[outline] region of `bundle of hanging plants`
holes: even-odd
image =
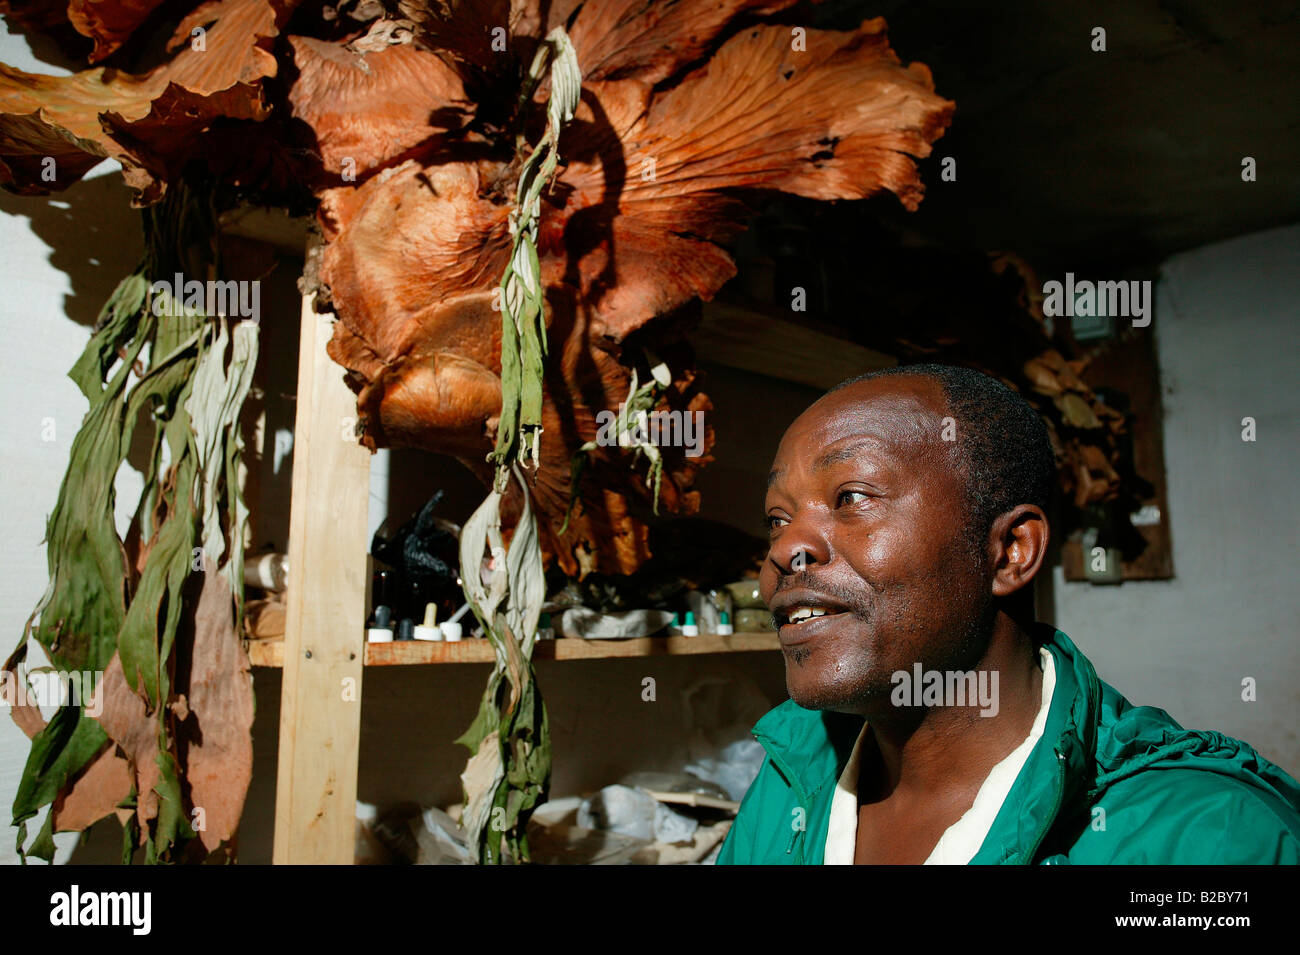
[[[80,830],[113,814],[124,824],[123,860],[173,861],[231,851],[251,770],[252,691],[249,665],[240,640],[245,516],[237,475],[242,446],[237,418],[252,381],[258,343],[257,323],[204,314],[160,290],[178,270],[216,270],[214,212],[208,199],[179,183],[144,216],[146,253],[138,269],[120,283],[104,306],[86,349],[69,374],[89,402],[45,535],[50,584],[4,668],[15,685],[23,680],[29,640],[38,642],[55,671],[90,675],[95,693],[60,706],[47,724],[36,705],[15,707],[15,717],[33,741],[14,804],[19,853],[51,860],[54,830]],[[146,430],[149,449],[142,493],[124,536],[115,529],[115,481],[124,466],[137,429]],[[50,808],[32,845],[26,846],[27,824],[46,806]]]

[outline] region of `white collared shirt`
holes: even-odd
[[[1039,651],[1043,675],[1040,707],[1027,737],[1018,747],[992,768],[979,790],[970,808],[944,832],[925,861],[926,865],[964,865],[969,863],[983,843],[1003,803],[1044,729],[1055,685],[1054,660],[1049,650],[1043,646]],[[856,850],[858,815],[857,787],[860,749],[868,728],[865,723],[847,764],[838,781],[831,805],[824,857],[825,865],[853,865]]]

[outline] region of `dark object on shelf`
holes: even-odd
[[[439,619],[446,619],[463,601],[458,580],[459,527],[434,515],[433,511],[442,500],[443,492],[438,490],[415,516],[404,523],[391,538],[384,538],[382,525],[372,538],[371,555],[388,567],[376,572],[372,599],[374,603],[385,603],[393,608],[395,619],[423,619],[427,603],[437,604]]]
[[[589,574],[580,581],[567,579],[557,564],[548,569],[548,609],[582,606],[606,613],[648,608],[681,611],[687,610],[686,591],[693,589],[706,590],[723,586],[759,569],[766,553],[768,543],[730,525],[701,518],[676,518],[659,521],[650,528],[651,556],[636,573],[629,575]]]

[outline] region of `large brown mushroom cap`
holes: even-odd
[[[617,407],[627,394],[633,363],[648,371],[641,349],[668,346],[678,332],[662,320],[692,301],[711,298],[736,270],[723,244],[741,228],[751,200],[778,190],[819,199],[862,198],[889,189],[913,209],[923,191],[912,156],[925,156],[950,119],[952,105],[934,94],[928,70],[900,66],[886,42],[883,20],[869,21],[853,32],[807,31],[796,45],[790,26],[757,25],[722,39],[729,17],[742,7],[772,10],[785,4],[677,4],[674,19],[629,16],[636,4],[605,3],[581,8],[570,31],[586,77],[581,106],[561,137],[562,170],[544,199],[539,250],[548,302],[551,349],[537,495],[545,548],[567,572],[631,572],[647,557],[645,526],[635,517],[649,503],[643,476],[619,450],[600,448],[569,531],[557,534],[570,498],[569,458],[596,435],[596,412]],[[450,453],[484,476],[500,406],[500,316],[492,301],[511,248],[507,222],[520,157],[512,143],[486,139],[458,88],[434,59],[415,68],[421,84],[449,91],[430,115],[441,119],[413,134],[399,92],[413,83],[410,63],[372,53],[348,73],[347,93],[362,103],[395,103],[392,109],[366,116],[372,143],[392,145],[347,156],[332,145],[357,121],[302,90],[338,89],[320,78],[349,67],[295,41],[300,77],[290,94],[301,119],[313,108],[324,165],[331,173],[347,158],[363,181],[324,189],[319,218],[327,243],[320,275],[340,320],[329,354],[353,374],[367,444],[417,446]],[[507,55],[470,47],[442,53],[468,88],[492,89],[520,66]],[[693,474],[706,460],[668,447],[661,505],[669,510],[694,510]],[[694,411],[709,408],[686,354],[678,351],[666,408]],[[416,16],[426,43],[449,42],[451,20]],[[508,114],[482,102],[473,107],[478,118]],[[705,64],[680,74],[716,43]],[[509,44],[531,51],[536,35]]]

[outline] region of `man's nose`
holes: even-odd
[[[770,547],[768,558],[782,575],[797,574],[816,563],[825,563],[829,561],[830,549],[825,537],[813,521],[795,519],[785,527],[779,537]]]

